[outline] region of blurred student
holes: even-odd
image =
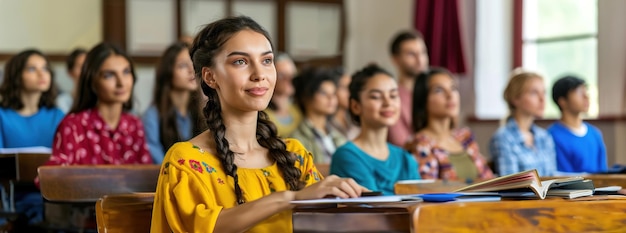
[[[552,136],[544,129],[534,124],[534,119],[542,117],[545,105],[545,87],[543,79],[539,74],[518,70],[514,70],[512,75],[504,91],[504,98],[508,106],[510,114],[506,119],[506,123],[497,130],[490,141],[490,149],[498,173],[502,176],[533,169],[537,169],[540,176],[551,176],[555,175],[557,170],[555,148],[554,142]]]
[[[143,124],[139,119],[129,113],[132,108],[133,87],[136,79],[134,69],[131,61],[126,54],[116,47],[107,43],[100,43],[88,52],[83,71],[79,80],[77,100],[69,114],[63,119],[58,128],[54,137],[52,155],[46,165],[104,164],[148,164],[153,162],[146,144]]]
[[[417,76],[413,96],[413,127],[415,134],[412,141],[407,144],[407,148],[419,163],[419,171],[422,178],[429,179],[459,180],[470,183],[476,180],[493,178],[493,173],[487,164],[485,159],[482,155],[472,133],[469,128],[458,127],[457,122],[459,116],[460,100],[457,81],[450,72],[442,68],[433,68],[428,71],[424,72]]]
[[[156,83],[153,98],[153,103],[144,113],[142,117],[147,143],[149,147],[153,162],[157,164],[161,164],[166,151],[176,142],[188,140],[201,132],[205,129],[205,124],[201,115],[201,108],[198,103],[200,100],[200,90],[198,86],[198,81],[195,77],[193,70],[193,65],[189,53],[188,46],[182,42],[178,42],[168,47],[165,51],[156,69]]]
[[[350,108],[349,104],[350,100],[350,96],[349,85],[351,82],[352,77],[348,73],[344,71],[342,67],[338,67],[334,69],[334,70],[337,86],[337,92],[338,108],[334,115],[331,117],[330,122],[335,129],[340,133],[347,139],[352,140],[358,135],[360,131],[359,126],[354,123],[350,116]]]
[[[343,145],[346,141],[345,137],[342,135],[330,124],[329,119],[337,110],[336,84],[334,80],[332,71],[324,68],[311,68],[302,72],[294,79],[295,93],[295,100],[304,116],[304,119],[290,136],[301,141],[306,148],[313,153],[315,163],[330,163],[332,155],[339,146]]]
[[[265,111],[271,121],[276,125],[279,136],[284,137],[291,135],[302,121],[302,115],[300,111],[293,102],[293,96],[295,91],[292,83],[293,79],[297,72],[296,66],[291,58],[285,53],[278,53],[275,60],[275,64],[277,76],[276,85],[272,98],[268,107]]]
[[[413,118],[412,113],[413,90],[416,77],[422,72],[428,70],[429,64],[429,59],[426,45],[420,32],[416,31],[402,31],[395,35],[390,47],[391,58],[396,68],[396,73],[398,80],[398,91],[402,106],[401,111],[400,118],[396,124],[389,128],[388,135],[389,142],[400,147],[404,147],[414,133],[412,123]]]
[[[86,50],[81,48],[77,48],[71,52],[67,59],[66,63],[67,71],[69,76],[73,82],[73,87],[71,92],[64,92],[60,93],[56,100],[57,106],[65,113],[69,112],[73,104],[76,94],[78,87],[78,80],[80,76],[81,70],[84,63],[87,52]]]
[[[606,172],[608,170],[607,163],[606,148],[600,130],[588,123],[583,121],[583,116],[589,109],[589,97],[585,81],[577,77],[571,76],[565,76],[554,83],[552,90],[552,99],[561,112],[561,118],[547,129],[553,137],[556,150],[557,169],[561,172],[575,172],[598,173]]]
[[[355,122],[360,125],[361,131],[353,141],[348,142],[336,150],[332,157],[330,173],[342,177],[351,177],[358,183],[371,190],[379,191],[386,195],[393,195],[395,182],[402,180],[412,180],[420,178],[416,161],[408,152],[401,148],[387,142],[387,135],[388,127],[392,125],[398,120],[400,113],[400,100],[398,96],[398,87],[396,82],[388,72],[376,65],[370,65],[355,73],[352,77],[352,81],[349,86],[350,115]]]
[[[0,86],[0,148],[35,147],[35,146],[52,147],[53,136],[58,124],[63,119],[64,113],[54,105],[57,94],[57,89],[48,59],[39,50],[29,49],[21,52],[11,58],[6,64],[3,82]]]

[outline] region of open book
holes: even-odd
[[[566,178],[541,181],[537,171],[534,169],[526,171],[496,178],[475,184],[456,190],[456,192],[492,192],[497,191],[504,197],[537,197],[544,200],[546,196],[550,195],[573,198],[592,195],[594,191],[594,187],[591,180],[586,180],[582,177],[570,177]]]

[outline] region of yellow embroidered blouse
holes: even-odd
[[[225,174],[217,157],[188,142],[181,142],[173,145],[166,154],[158,181],[152,217],[151,232],[213,232],[218,215],[222,209],[236,207],[236,201],[233,178]],[[239,184],[242,190],[244,199],[250,202],[277,191],[287,190],[287,186],[276,164],[265,168],[257,169],[238,168]],[[293,152],[297,157],[295,165],[302,173],[301,179],[305,181],[307,186],[312,184],[323,178],[316,168],[311,154],[295,139],[284,140],[288,151]],[[279,213],[261,222],[247,232],[292,232],[292,210],[287,210]]]

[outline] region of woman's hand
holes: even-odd
[[[341,178],[334,175],[330,175],[321,181],[307,187],[299,191],[295,192],[295,200],[301,200],[316,199],[323,198],[329,196],[334,196],[342,198],[353,198],[360,197],[362,192],[368,192],[369,190],[362,186],[358,184],[351,178]]]

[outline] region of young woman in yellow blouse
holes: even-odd
[[[276,128],[262,111],[267,107],[275,86],[276,76],[271,41],[266,31],[249,17],[234,17],[223,19],[207,25],[196,37],[190,51],[196,76],[202,79],[201,85],[204,94],[209,98],[204,110],[209,129],[187,142],[181,142],[173,145],[166,154],[158,183],[152,219],[151,232],[292,232],[291,210],[294,206],[289,201],[320,198],[331,195],[343,198],[358,197],[365,189],[353,180],[330,176],[323,180],[313,163],[312,156],[297,140],[281,140],[277,135]]]

